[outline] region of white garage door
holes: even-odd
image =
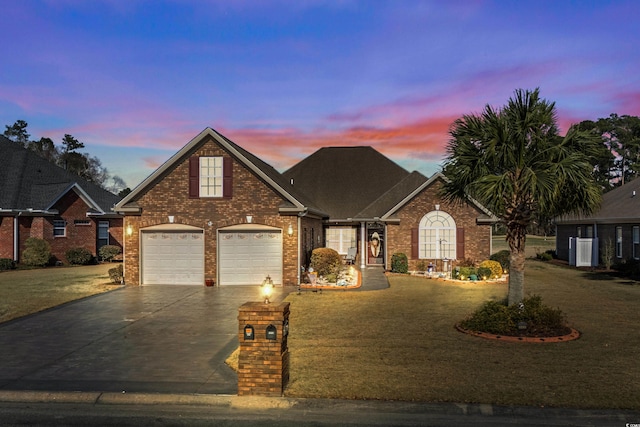
[[[278,230],[271,230],[267,231],[221,231],[219,235],[219,285],[260,285],[268,274],[275,284],[282,284],[282,233]]]
[[[142,256],[142,285],[156,284],[204,285],[204,236],[202,231],[168,230],[161,231],[142,231],[141,236],[142,242],[141,246]]]

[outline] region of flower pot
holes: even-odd
[[[214,286],[215,282],[214,279],[206,279],[205,281],[205,285],[208,287],[210,287]]]

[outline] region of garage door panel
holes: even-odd
[[[204,237],[202,231],[150,231],[142,233],[142,284],[154,284],[202,285],[204,280]]]
[[[218,257],[219,261],[219,276],[221,285],[237,285],[260,284],[268,274],[276,284],[282,284],[282,234],[278,231],[243,231],[241,232],[220,232]]]

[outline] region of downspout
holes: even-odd
[[[363,271],[366,267],[366,258],[367,254],[366,247],[366,239],[365,226],[365,222],[361,222],[361,268]]]
[[[21,214],[21,212],[18,212],[17,216],[14,217],[14,237],[13,254],[13,258],[15,262],[18,262],[19,250],[19,223],[18,218]]]

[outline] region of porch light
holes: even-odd
[[[273,282],[269,275],[267,275],[267,276],[263,282],[261,287],[261,291],[262,295],[265,299],[265,304],[268,304],[270,302],[269,299],[271,296],[273,292],[274,287]]]
[[[288,225],[287,234],[290,236],[294,235],[293,234],[293,227],[291,223]]]
[[[252,219],[253,219],[252,215],[246,215],[246,222],[250,224],[251,222],[252,224]]]
[[[126,228],[126,232],[127,236],[132,236],[133,232],[133,229],[131,225],[129,223]]]
[[[169,223],[173,224],[174,222],[175,217],[173,215],[169,215],[168,218]]]

